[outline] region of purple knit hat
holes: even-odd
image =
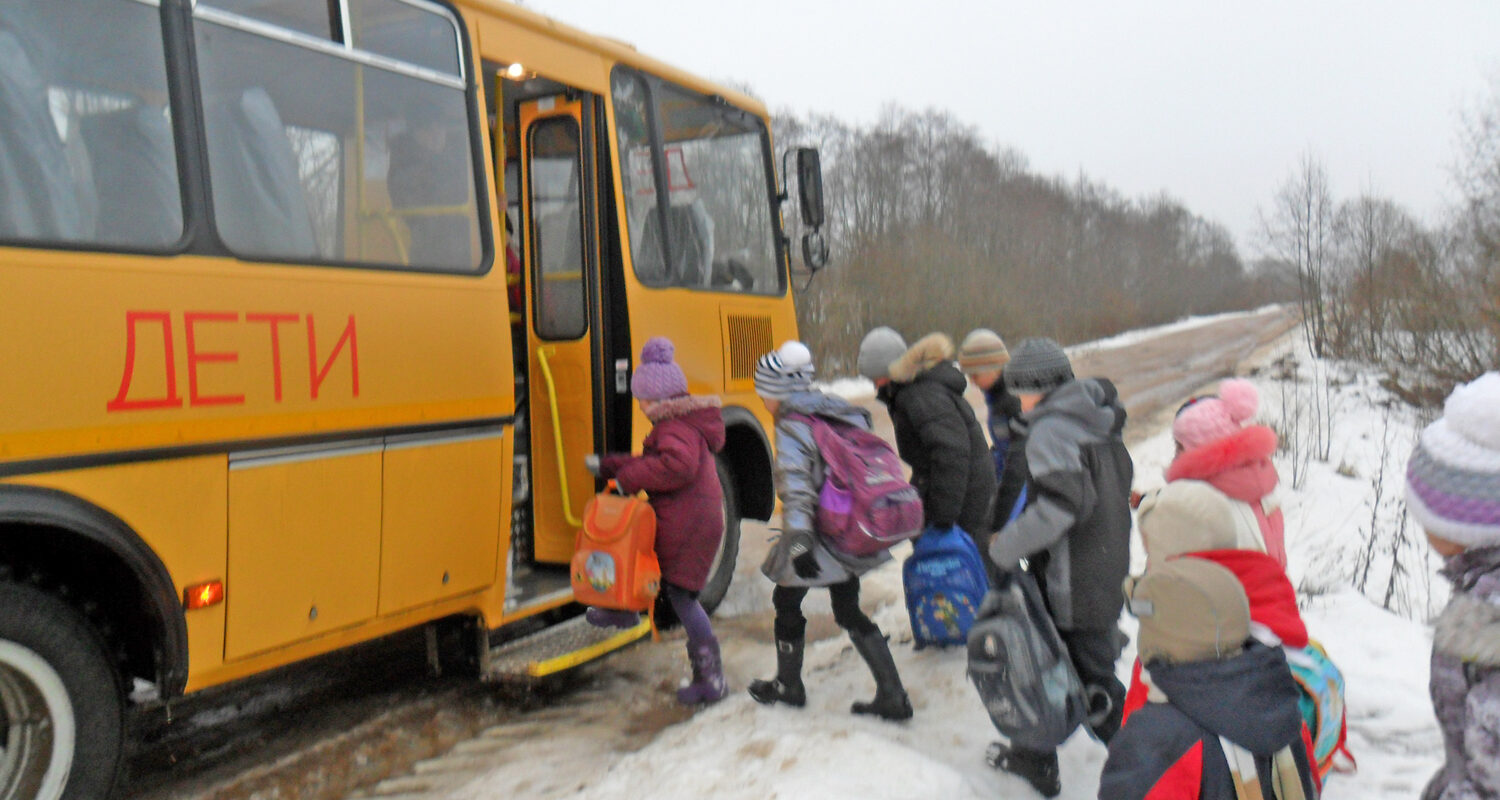
[[[1443,416],[1423,430],[1408,466],[1406,496],[1409,510],[1426,532],[1469,548],[1500,545],[1500,373],[1490,372],[1466,385],[1457,386],[1446,402]]]
[[[663,400],[688,394],[688,388],[684,373],[674,361],[675,348],[671,340],[664,337],[653,337],[645,343],[641,351],[640,362],[631,378],[631,392],[637,399],[652,400]]]

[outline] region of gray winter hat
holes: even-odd
[[[868,331],[860,345],[857,362],[859,374],[872,380],[889,377],[890,365],[902,356],[908,349],[906,342],[898,332],[888,326],[881,326]]]
[[[1010,362],[1005,366],[1003,374],[1006,387],[1013,393],[1045,393],[1075,378],[1068,357],[1062,347],[1055,341],[1049,338],[1027,338],[1012,351]]]

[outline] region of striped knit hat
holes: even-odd
[[[1406,494],[1409,510],[1428,533],[1467,547],[1500,545],[1500,372],[1490,372],[1466,385],[1458,385],[1447,400],[1443,416],[1423,430],[1408,466]]]
[[[788,340],[776,350],[765,354],[757,360],[754,375],[755,392],[761,397],[771,399],[783,399],[793,394],[810,390],[814,367],[809,349],[800,341]]]

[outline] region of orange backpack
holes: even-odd
[[[629,611],[647,611],[653,608],[655,599],[660,589],[661,573],[654,547],[657,521],[655,513],[643,495],[623,496],[615,492],[616,484],[611,480],[606,490],[589,501],[584,510],[583,525],[577,536],[571,566],[571,584],[577,601],[590,606]]]

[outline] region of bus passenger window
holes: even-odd
[[[216,229],[232,252],[249,257],[364,263],[443,272],[476,272],[482,267],[488,238],[478,212],[477,177],[456,18],[436,4],[374,0],[349,5],[352,45],[334,41],[333,4],[263,0],[201,0],[194,9]]]
[[[159,11],[147,5],[104,0],[58,3],[51,0],[25,0],[0,4],[0,198],[0,240],[67,243],[130,248],[165,248],[182,235],[182,203],[171,119],[167,107],[167,85]],[[77,25],[80,16],[91,20],[90,25]]]
[[[782,294],[786,285],[774,227],[769,142],[761,119],[723,103],[661,80],[646,81],[641,75],[616,67],[612,85],[619,152],[636,276],[649,285],[686,287],[727,292]],[[652,116],[662,141],[652,142]],[[656,184],[664,175],[667,183],[664,193]],[[665,213],[658,209],[665,199]]]

